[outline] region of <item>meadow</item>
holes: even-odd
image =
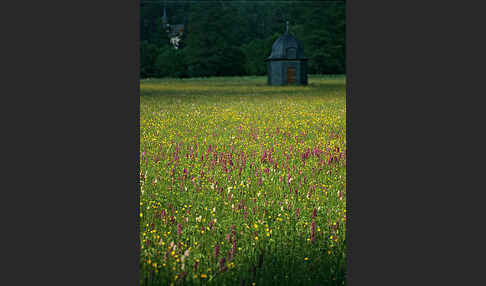
[[[344,285],[346,273],[346,85],[344,76],[310,76],[308,86],[267,86],[265,77],[236,77],[181,79],[156,79],[140,80],[140,281],[142,285]]]

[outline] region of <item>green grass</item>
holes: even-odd
[[[192,79],[153,79],[141,81],[140,116],[141,190],[140,201],[141,285],[272,285],[345,285],[345,267],[346,143],[345,76],[309,76],[309,86],[267,86],[265,77],[235,77]],[[219,245],[219,253],[215,256],[215,245]]]

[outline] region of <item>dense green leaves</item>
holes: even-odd
[[[174,49],[170,47],[165,47],[159,51],[159,53],[155,61],[155,77],[177,77],[181,78],[183,77],[187,77],[187,71],[185,67],[185,56],[183,51]]]
[[[280,3],[264,1],[227,1],[218,2],[183,2],[179,3],[171,2],[165,5],[170,24],[185,24],[185,32],[181,47],[177,51],[170,45],[167,33],[162,27],[161,19],[164,5],[160,3],[142,3],[140,23],[141,32],[140,59],[140,74],[142,78],[153,77],[188,77],[240,75],[265,75],[267,66],[264,59],[270,55],[273,41],[285,31],[285,20],[290,22],[289,30],[303,43],[305,55],[309,58],[308,71],[312,74],[345,74],[345,1],[334,1],[312,2],[312,6],[307,2],[301,4],[297,1],[286,3]]]

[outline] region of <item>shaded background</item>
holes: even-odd
[[[311,74],[345,74],[345,1],[169,1],[141,1],[140,14],[140,77],[180,77],[222,76],[245,75],[266,75],[266,65],[264,59],[270,55],[273,42],[285,31],[285,22],[289,20],[289,31],[302,42],[305,54],[309,59],[307,71]],[[170,24],[184,24],[184,34],[179,48],[175,49],[171,44],[162,20],[164,6]]]

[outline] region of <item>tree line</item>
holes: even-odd
[[[308,59],[308,73],[313,74],[345,74],[345,1],[294,1],[290,2],[276,1],[176,1],[141,1],[140,30],[140,78],[157,77],[188,77],[250,75],[266,75],[266,59],[270,55],[273,42],[285,32],[285,22],[289,20],[289,32],[302,42],[305,54]],[[182,44],[177,50],[171,45],[167,33],[162,27],[162,15],[165,7],[170,24],[185,24]]]

